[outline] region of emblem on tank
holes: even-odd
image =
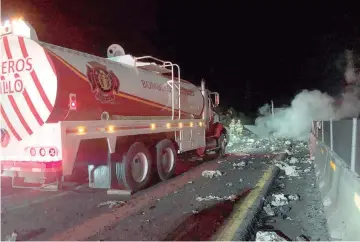
[[[115,93],[117,93],[120,84],[118,79],[114,73],[110,70],[109,70],[103,65],[99,63],[91,61],[87,63],[87,75],[92,91],[95,95],[96,99],[104,103],[111,102],[115,97]]]

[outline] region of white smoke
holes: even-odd
[[[276,112],[274,116],[268,114],[262,117],[258,117],[254,123],[258,126],[262,126],[273,132],[274,132],[281,136],[290,137],[298,139],[307,139],[309,133],[311,129],[311,123],[315,120],[337,120],[345,118],[349,118],[358,117],[360,113],[360,102],[356,87],[351,90],[345,90],[342,96],[341,103],[337,103],[334,97],[317,90],[304,90],[297,94],[291,103],[291,107]],[[346,54],[348,58],[346,71],[345,71],[344,76],[347,83],[358,84],[360,83],[360,76],[356,71],[353,64],[351,52]],[[270,106],[266,104],[259,109],[262,113]]]
[[[270,104],[265,104],[261,107],[260,107],[258,111],[261,115],[266,116],[271,114],[271,108]]]

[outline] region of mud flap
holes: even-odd
[[[88,165],[89,185],[90,188],[96,188],[109,189],[113,188],[115,184],[114,183],[115,171],[114,162],[112,162],[112,154],[108,152],[106,165],[100,164],[90,164]]]
[[[107,161],[105,166],[105,164],[90,164],[89,163],[88,168],[89,188],[110,189],[115,189],[126,190],[124,186],[120,184],[121,182],[122,181],[118,181],[117,174],[118,170],[122,163],[118,162],[114,162],[114,157],[117,154],[113,154],[109,153],[107,157]]]

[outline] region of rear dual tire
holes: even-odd
[[[132,145],[124,156],[121,163],[117,163],[117,167],[116,171],[119,182],[122,182],[127,189],[136,192],[149,186],[151,182],[152,169],[153,165],[153,159],[147,147],[142,142],[137,142]],[[176,150],[173,144],[170,140],[165,139],[157,143],[153,152],[156,163],[157,174],[161,181],[169,179],[174,175],[177,159]]]
[[[149,151],[144,144],[140,142],[137,142],[132,145],[124,156],[122,162],[117,164],[118,169],[116,169],[118,180],[122,182],[126,188],[130,190],[135,192],[145,188],[150,184],[152,161],[151,156]]]
[[[167,139],[160,141],[156,146],[155,155],[156,159],[157,171],[159,177],[162,181],[167,180],[173,177],[175,171],[177,160],[177,153],[172,141],[171,141]]]

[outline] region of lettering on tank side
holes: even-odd
[[[21,74],[30,72],[33,70],[32,57],[22,58],[14,60],[7,60],[1,62],[0,75],[0,95],[11,95],[23,92],[25,86],[24,81],[21,77]]]

